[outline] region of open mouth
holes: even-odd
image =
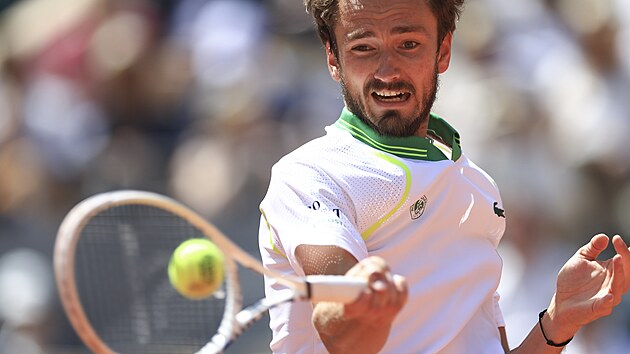
[[[409,99],[411,94],[409,92],[399,91],[394,91],[384,90],[382,91],[376,91],[372,92],[372,97],[380,102],[389,103],[396,103],[403,102]]]

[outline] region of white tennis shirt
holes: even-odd
[[[327,134],[311,141],[286,156],[273,166],[269,190],[261,204],[262,213],[259,237],[260,252],[264,266],[284,274],[305,275],[295,258],[295,250],[300,244],[333,245],[343,248],[360,260],[372,254],[384,258],[393,272],[405,276],[409,285],[409,301],[395,320],[383,353],[462,353],[491,354],[503,353],[497,328],[504,325],[496,292],[500,279],[502,262],[496,250],[505,228],[505,217],[499,192],[493,180],[462,153],[457,132],[437,115],[431,114],[429,130],[434,139],[414,137],[398,138],[380,136],[345,108],[338,121],[326,128]],[[312,303],[304,302],[285,305],[270,311],[270,327],[274,335],[270,347],[276,353],[327,353],[311,323]],[[265,279],[266,296],[275,297],[285,288],[272,279]],[[437,139],[442,140],[450,149],[438,148]]]

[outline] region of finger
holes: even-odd
[[[614,299],[613,303],[615,306],[621,303],[622,297],[625,292],[625,276],[623,264],[621,256],[617,254],[611,259],[612,265],[612,275],[610,287],[610,291],[613,295]]]
[[[365,259],[362,271],[368,276],[368,288],[370,291],[380,293],[388,290],[391,276],[389,272],[389,268],[383,259],[376,257],[370,257]]]
[[[378,301],[374,303],[376,310],[381,310],[386,313],[391,312],[395,312],[399,309],[399,305],[400,299],[403,295],[401,291],[399,284],[400,280],[396,278],[401,276],[396,276],[389,272],[386,272],[383,279],[381,281],[384,286],[382,290],[378,294]]]
[[[408,285],[406,279],[402,276],[397,274],[393,274],[393,279],[397,292],[396,305],[399,309],[402,308],[407,301],[408,297]]]
[[[369,311],[371,305],[371,301],[372,294],[368,292],[363,292],[355,301],[349,304],[340,304],[344,308],[343,312],[345,318],[349,319],[361,317],[366,315]]]
[[[363,305],[373,309],[381,307],[381,304],[387,302],[387,296],[386,294],[390,286],[387,277],[389,271],[386,263],[381,257],[369,257],[362,260],[345,274],[349,276],[359,277],[367,280],[368,285],[364,293],[364,298],[360,301]],[[352,306],[354,307],[361,308],[358,306]]]
[[[622,259],[622,263],[624,271],[625,279],[625,283],[624,292],[627,292],[630,287],[630,250],[624,240],[619,235],[615,235],[612,240],[615,251],[620,255]]]
[[[592,312],[595,316],[594,320],[595,319],[605,316],[610,315],[614,306],[614,296],[609,293],[605,295],[594,300],[592,304]]]
[[[356,277],[367,280],[368,287],[364,290],[357,300],[350,304],[346,304],[344,308],[345,314],[348,318],[361,317],[365,317],[373,312],[369,311],[381,300],[381,292],[387,288],[385,277],[385,273],[389,271],[386,263],[382,258],[376,257],[369,257],[362,260],[347,271],[346,276]]]
[[[584,245],[578,250],[578,254],[582,256],[588,260],[592,261],[596,259],[602,251],[604,251],[608,245],[609,239],[605,234],[598,234],[593,237],[588,244]]]
[[[399,311],[406,300],[407,292],[406,283],[401,276],[393,275],[387,271],[385,279],[382,280],[386,287],[380,291],[376,291],[372,294],[373,298],[372,306],[372,310],[377,317],[386,317],[395,316]]]
[[[385,270],[381,271],[377,271],[370,274],[368,281],[368,288],[374,292],[380,293],[382,292],[387,295],[382,297],[391,301],[397,297],[398,290],[396,284],[395,278],[401,276],[394,275],[389,271],[387,266],[378,267]]]
[[[613,241],[613,245],[617,253],[622,256],[623,259],[630,259],[630,250],[627,245],[624,241],[623,238],[618,235],[615,235],[612,240]]]
[[[382,258],[377,256],[370,256],[365,259],[366,266],[372,267],[373,268],[382,272],[388,271],[390,269],[389,268],[386,261]]]
[[[391,290],[393,286],[388,278],[388,273],[372,273],[369,278],[368,285],[371,296],[370,306],[372,310],[378,310],[384,307],[386,307],[388,302],[391,295]]]
[[[378,273],[383,274],[389,270],[388,266],[384,259],[375,256],[371,256],[366,258],[362,260],[354,267],[349,270],[345,275],[363,275],[368,279],[374,273]]]

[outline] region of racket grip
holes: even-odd
[[[338,275],[311,275],[305,277],[310,290],[309,297],[312,302],[318,302],[322,301],[348,303],[355,301],[367,286],[367,281],[359,279]]]

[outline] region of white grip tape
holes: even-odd
[[[326,275],[312,275],[306,277],[306,281],[310,286],[310,301],[315,302],[326,301],[331,302],[350,303],[356,300],[365,289],[367,286],[367,281],[360,279],[352,278],[344,276]]]

